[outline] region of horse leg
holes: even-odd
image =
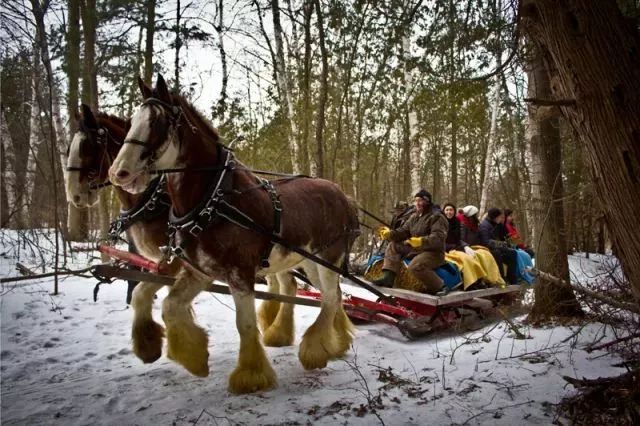
[[[131,304],[134,311],[132,330],[133,353],[145,363],[151,363],[157,360],[161,356],[162,350],[162,339],[164,336],[164,328],[152,319],[152,306],[155,293],[163,286],[159,284],[146,282],[140,282],[133,291]]]
[[[295,336],[294,329],[294,305],[289,303],[280,303],[279,310],[272,324],[266,330],[264,328],[263,341],[266,346],[278,347],[283,346],[289,346],[293,344]],[[277,280],[280,284],[280,294],[291,296],[296,296],[297,284],[292,274],[285,272],[277,273]]]
[[[230,376],[228,389],[231,393],[240,394],[255,392],[275,387],[277,381],[275,373],[270,364],[260,341],[256,318],[255,301],[255,296],[253,292],[235,290],[231,287],[236,309],[236,324],[240,337],[240,347],[238,364]]]
[[[339,339],[334,327],[334,322],[338,308],[341,301],[341,296],[338,291],[338,274],[310,261],[304,261],[304,269],[312,283],[320,288],[322,293],[322,299],[320,312],[314,323],[307,329],[300,344],[299,359],[305,369],[325,368],[328,360],[337,356],[341,351]]]
[[[209,374],[208,359],[208,338],[204,329],[195,323],[191,306],[192,300],[207,287],[208,281],[194,276],[183,269],[179,274],[167,297],[163,303],[163,318],[166,326],[167,338],[167,356],[183,366],[191,373],[197,376],[205,377]]]
[[[261,302],[258,312],[258,322],[261,330],[264,332],[273,324],[280,309],[280,302],[272,300],[266,300]],[[278,294],[280,286],[278,278],[274,275],[266,275],[266,279],[268,287],[268,292]],[[269,347],[271,345],[270,345],[265,342]]]

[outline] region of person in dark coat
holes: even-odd
[[[409,271],[419,280],[423,283],[423,292],[434,294],[441,290],[444,284],[442,280],[433,270],[445,263],[444,255],[445,243],[448,230],[448,222],[440,210],[434,208],[430,193],[423,189],[414,195],[414,202],[416,210],[406,222],[399,228],[395,230],[384,227],[379,230],[380,239],[392,241],[386,248],[383,266],[383,277],[372,282],[377,285],[387,287],[392,287],[396,277],[399,272],[403,258],[412,257],[411,262],[408,267]]]
[[[505,219],[504,223],[508,234],[509,240],[519,248],[525,251],[534,259],[534,251],[529,247],[525,245],[523,240],[521,236],[516,227],[514,214],[513,210],[509,209],[504,209]]]
[[[461,226],[461,239],[471,246],[477,245],[481,245],[479,229],[478,208],[472,205],[468,205],[462,209],[463,214],[458,216]]]
[[[466,245],[461,238],[461,225],[459,221],[455,215],[456,211],[456,207],[451,203],[445,203],[444,205],[443,212],[448,221],[449,226],[446,240],[445,245],[445,251],[456,250],[463,250]]]
[[[504,222],[504,214],[500,208],[490,208],[486,217],[479,226],[480,244],[489,248],[499,267],[504,279],[511,284],[517,284],[517,256],[516,251],[509,247],[507,240],[508,234]],[[507,265],[506,275],[503,271],[503,264]]]

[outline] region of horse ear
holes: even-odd
[[[90,128],[94,128],[94,129],[98,127],[97,121],[91,109],[88,105],[87,105],[83,103],[81,105],[83,119],[86,125]]]
[[[158,98],[163,101],[170,103],[171,103],[171,97],[165,81],[162,75],[160,74],[159,73],[158,78],[156,84],[156,90],[158,94]]]
[[[138,77],[138,83],[142,96],[143,94],[143,99],[146,99],[152,96],[152,89],[148,86],[144,82],[141,77]]]

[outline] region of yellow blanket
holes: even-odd
[[[463,252],[453,250],[445,254],[445,260],[456,264],[462,273],[463,283],[465,290],[479,279],[486,279],[486,275],[485,271],[480,263],[477,259]]]
[[[471,248],[475,251],[476,255],[475,257],[481,264],[486,274],[484,278],[488,283],[494,285],[494,286],[505,287],[506,283],[502,277],[500,271],[496,262],[494,258],[486,247],[482,246],[472,246]]]

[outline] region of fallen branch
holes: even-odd
[[[559,99],[555,100],[551,99],[526,98],[524,97],[524,101],[528,103],[532,103],[533,105],[548,106],[572,106],[576,105],[576,100],[570,99]]]
[[[23,276],[13,277],[0,278],[0,284],[12,282],[25,281],[64,275],[79,275],[92,270],[95,266],[91,266],[86,268],[75,270],[65,269],[58,269],[57,271],[40,274],[36,274]]]
[[[637,304],[633,303],[620,301],[616,299],[585,288],[581,286],[573,284],[569,284],[564,280],[547,273],[534,268],[530,272],[544,279],[559,285],[569,285],[573,289],[578,292],[603,302],[609,305],[635,313],[640,315],[640,308]]]
[[[640,333],[636,333],[631,335],[619,338],[613,341],[596,346],[588,348],[585,349],[589,353],[593,351],[607,348],[616,344],[620,343],[637,338],[640,338]]]
[[[505,321],[506,321],[511,330],[515,333],[517,339],[519,339],[523,340],[527,338],[507,316],[501,309],[497,309],[497,310]]]

